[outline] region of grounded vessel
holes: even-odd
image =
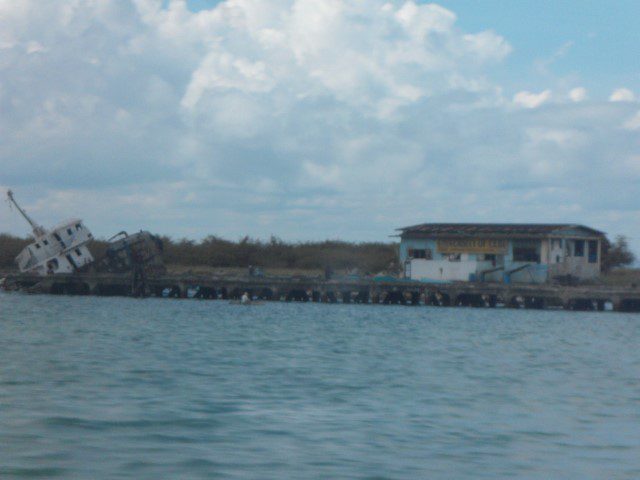
[[[14,199],[13,193],[10,189],[7,194],[9,200],[32,227],[33,236],[35,241],[24,248],[16,258],[16,262],[21,272],[40,275],[44,275],[76,272],[94,262],[94,258],[86,245],[93,239],[92,234],[84,225],[81,219],[70,219],[48,230],[43,227],[30,218]]]

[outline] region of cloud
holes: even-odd
[[[535,70],[539,73],[543,75],[547,76],[551,74],[550,67],[557,62],[568,55],[571,49],[574,47],[575,43],[574,41],[567,41],[555,50],[551,55],[546,58],[538,59],[534,64]]]
[[[635,94],[630,90],[626,88],[620,88],[613,91],[609,98],[610,101],[615,102],[632,102],[636,100]]]
[[[539,93],[534,93],[526,91],[522,91],[515,94],[513,98],[513,103],[522,107],[531,109],[536,108],[540,106],[551,98],[551,90],[545,90]]]
[[[587,96],[587,90],[583,87],[577,87],[571,90],[570,89],[568,96],[571,101],[576,102],[580,102],[585,100]]]
[[[455,13],[438,5],[399,1],[228,0],[193,13],[183,1],[136,0],[79,2],[26,0],[0,3],[0,185],[11,186],[36,220],[50,225],[69,215],[81,215],[98,236],[142,228],[178,236],[202,237],[210,233],[234,238],[246,234],[268,238],[271,233],[290,239],[346,238],[352,240],[386,240],[395,227],[426,221],[577,221],[607,230],[634,234],[627,218],[639,217],[636,195],[639,170],[631,167],[640,154],[634,120],[636,103],[587,100],[582,86],[570,91],[570,102],[534,85],[519,85],[514,94],[496,81],[492,74],[513,54],[509,41],[490,29],[473,33],[460,28]],[[0,223],[15,234],[27,231],[13,212],[0,208]]]
[[[635,115],[624,122],[624,128],[628,130],[640,130],[640,111],[638,111]]]
[[[277,94],[285,87],[287,96],[304,97],[326,96],[341,103],[362,109],[371,115],[382,117],[392,116],[396,110],[421,98],[462,87],[462,82],[453,83],[456,77],[472,79],[482,65],[503,59],[512,49],[503,38],[489,31],[465,35],[455,27],[456,16],[451,12],[435,4],[419,5],[411,1],[396,5],[378,2],[368,4],[340,1],[319,2],[307,0],[293,2],[281,2],[281,14],[268,16],[258,22],[255,10],[266,9],[264,2],[245,3],[231,1],[226,8],[216,9],[216,24],[210,19],[198,23],[202,28],[202,35],[211,35],[211,29],[222,22],[226,28],[234,24],[233,34],[211,46],[192,75],[182,105],[187,108],[197,108],[199,103],[208,107],[208,99],[228,92]],[[175,22],[171,16],[159,15],[154,21],[158,28],[167,29],[166,22]]]

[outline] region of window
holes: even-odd
[[[68,229],[66,230],[68,235],[71,236],[73,233],[71,229],[70,228],[66,228]]]
[[[66,247],[66,246],[62,239],[58,233],[54,233],[53,235],[56,240],[63,246],[61,247]]]
[[[41,247],[39,243],[35,243],[35,245],[36,249],[40,249]]]
[[[461,261],[461,254],[459,253],[448,254],[448,260],[451,262],[457,262]]]
[[[44,239],[43,242],[44,245],[47,246],[49,244],[48,241],[49,240]]]
[[[588,242],[588,259],[589,263],[597,263],[598,261],[598,241],[596,240],[592,240]]]
[[[524,246],[518,247],[514,246],[513,251],[513,258],[514,262],[529,262],[540,263],[540,257],[535,247]]]
[[[496,260],[496,254],[482,254],[478,256],[478,260],[482,261],[482,260],[486,261],[490,261],[495,262]]]
[[[432,259],[432,253],[430,249],[409,249],[408,252],[408,256],[413,258],[416,259]]]
[[[574,256],[579,257],[583,257],[584,255],[584,240],[575,240],[574,245]]]
[[[76,230],[78,231],[82,229],[82,227],[80,223],[79,223],[75,225]]]
[[[78,257],[82,256],[82,251],[81,253],[80,249],[75,249],[75,252]]]

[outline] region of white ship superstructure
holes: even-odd
[[[15,260],[21,272],[42,275],[68,273],[72,273],[93,262],[94,259],[86,245],[94,238],[80,219],[71,219],[58,225],[49,231],[34,222],[16,202],[10,190],[7,194],[9,199],[31,226],[33,231],[34,242],[25,247]]]

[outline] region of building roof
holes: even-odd
[[[571,231],[580,230],[585,232],[585,236],[603,236],[604,232],[578,224],[528,224],[486,223],[426,223],[396,229],[401,232],[401,236],[408,234],[417,234],[421,236],[440,237],[466,237],[489,236],[531,238],[536,237],[546,237],[567,234]]]

